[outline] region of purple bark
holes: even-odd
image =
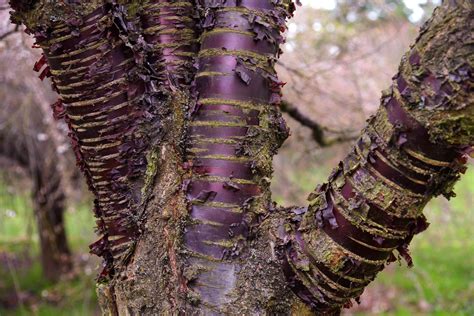
[[[217,311],[219,306],[231,300],[230,294],[236,285],[236,279],[242,264],[239,259],[249,235],[249,229],[255,220],[249,209],[252,201],[261,198],[265,189],[261,184],[262,173],[255,166],[257,157],[251,157],[245,150],[245,140],[251,132],[259,133],[264,110],[268,105],[275,107],[280,95],[279,82],[273,69],[282,39],[280,33],[288,13],[283,7],[266,0],[262,1],[224,1],[203,1],[201,9],[205,12],[202,21],[201,47],[198,56],[198,70],[195,81],[197,96],[197,105],[188,130],[189,143],[187,151],[193,173],[187,185],[187,197],[191,205],[190,222],[184,235],[184,242],[190,253],[189,264],[203,268],[190,283],[191,289],[197,292],[207,308]],[[215,277],[222,273],[227,277]]]

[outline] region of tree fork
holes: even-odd
[[[286,20],[293,8],[287,1],[255,0],[190,1],[102,1],[74,4],[37,1],[12,1],[14,20],[26,24],[45,51],[55,87],[59,90],[62,102],[55,105],[57,115],[68,120],[80,164],[96,197],[96,213],[103,238],[91,248],[105,258],[106,266],[99,284],[99,295],[104,313],[124,315],[153,314],[291,314],[316,313],[337,314],[343,306],[347,306],[394,256],[395,249],[410,262],[407,246],[413,235],[427,227],[421,212],[429,199],[441,193],[449,194],[450,188],[463,170],[464,156],[473,143],[472,68],[472,46],[466,41],[472,28],[473,8],[468,1],[444,2],[422,29],[416,43],[403,60],[391,89],[383,95],[381,108],[371,120],[353,150],[325,183],[312,194],[310,207],[278,210],[272,207],[269,185],[272,157],[286,137],[287,130],[276,105],[280,102],[280,84],[273,69]],[[42,78],[49,73],[45,67]]]

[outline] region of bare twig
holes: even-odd
[[[330,64],[330,67],[315,70],[310,73],[310,75],[304,73],[303,68],[307,69],[308,64],[302,68],[296,68],[285,63],[281,60],[277,61],[277,64],[289,72],[294,74],[301,78],[308,79],[321,74],[334,70],[334,67],[346,66],[368,58],[378,53],[390,43],[396,39],[397,34],[394,34],[386,40],[382,42],[374,48],[369,51],[364,52],[357,56],[346,59],[330,60],[325,61],[325,64]]]
[[[9,36],[17,32],[18,32],[19,28],[19,25],[16,25],[15,28],[0,35],[0,40],[3,40]]]
[[[2,10],[6,10],[11,9],[11,5],[10,7],[9,2],[8,0],[0,0],[0,11]]]
[[[320,125],[320,124],[301,112],[297,107],[287,101],[282,101],[280,105],[281,111],[287,113],[291,117],[302,125],[309,128],[312,132],[312,136],[316,143],[322,147],[328,147],[336,144],[350,141],[355,140],[358,136],[350,132],[337,131],[342,135],[335,138],[328,139],[325,132],[330,130]]]

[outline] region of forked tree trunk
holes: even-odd
[[[50,74],[62,100],[55,105],[56,114],[68,121],[79,164],[96,198],[95,209],[100,240],[91,246],[93,252],[104,258],[104,269],[99,278],[98,293],[104,313],[115,315],[174,315],[178,314],[241,315],[336,314],[361,294],[364,288],[397,252],[410,262],[407,247],[413,235],[427,227],[421,210],[432,197],[442,193],[449,196],[452,185],[464,169],[465,157],[473,143],[474,118],[472,100],[472,4],[468,1],[452,1],[444,3],[422,29],[416,43],[405,56],[390,89],[383,94],[379,111],[373,116],[353,150],[334,172],[328,182],[313,192],[309,208],[278,209],[273,206],[269,189],[272,157],[289,133],[278,109],[281,85],[274,70],[285,24],[294,7],[288,0],[238,0],[181,1],[152,0],[148,1],[98,1],[69,4],[46,1],[12,1],[14,21],[25,23],[47,56],[36,65],[39,70],[47,62],[41,76]]]

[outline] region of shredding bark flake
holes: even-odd
[[[104,280],[125,266],[133,251],[139,236],[150,189],[155,173],[155,161],[148,161],[169,131],[170,120],[179,118],[179,113],[184,113],[186,105],[176,101],[175,91],[187,87],[191,82],[194,58],[193,14],[191,2],[182,2],[178,5],[153,0],[141,3],[127,2],[126,6],[117,1],[98,1],[74,3],[33,1],[27,2],[15,2],[11,5],[17,11],[12,15],[15,22],[23,22],[27,27],[27,32],[34,35],[38,45],[44,52],[43,56],[35,65],[34,69],[40,73],[40,79],[51,76],[53,89],[60,95],[60,100],[52,106],[56,118],[65,120],[69,127],[69,134],[78,165],[85,175],[89,188],[95,194],[94,209],[97,220],[97,231],[102,237],[91,246],[91,251],[105,259],[105,267],[99,278]],[[172,102],[180,105],[183,109],[173,109]],[[184,128],[175,126],[174,134]]]

